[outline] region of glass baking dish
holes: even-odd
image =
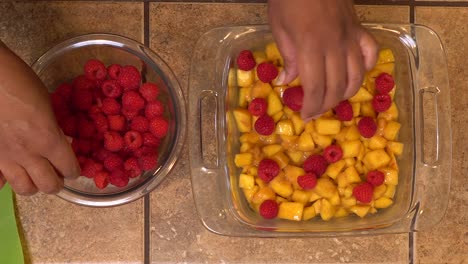
[[[231,236],[282,237],[359,235],[408,232],[426,229],[439,222],[447,208],[450,183],[451,157],[450,96],[445,54],[439,38],[434,31],[422,25],[406,24],[364,24],[366,28],[374,35],[381,48],[390,48],[395,55],[395,82],[398,87],[395,100],[399,108],[401,128],[399,140],[405,144],[404,153],[397,159],[400,170],[394,205],[362,219],[354,215],[323,222],[320,218],[299,222],[280,219],[265,220],[250,208],[238,185],[239,169],[234,166],[234,156],[239,150],[239,135],[234,124],[231,111],[236,107],[238,88],[228,86],[229,69],[233,67],[237,54],[244,49],[257,49],[274,40],[269,27],[264,25],[215,28],[205,33],[197,42],[192,59],[189,86],[189,134],[190,160],[193,194],[198,214],[204,226],[214,233]]]

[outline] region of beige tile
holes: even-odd
[[[409,23],[409,6],[376,6],[360,5],[356,7],[357,14],[360,20],[363,21],[373,23]]]
[[[152,193],[151,206],[152,217],[151,222],[151,254],[153,263],[187,262],[192,263],[234,263],[335,263],[339,262],[370,263],[405,263],[408,255],[408,239],[406,234],[369,237],[329,239],[278,239],[232,238],[215,235],[206,230],[198,220],[191,193],[188,154],[184,153],[181,157],[172,174]],[[174,70],[187,94],[187,83],[192,48],[201,34],[215,26],[266,23],[266,5],[258,4],[243,5],[239,4],[222,5],[216,4],[151,4],[150,9],[151,48],[160,54]],[[397,21],[407,21],[407,8],[384,8],[358,7],[360,17],[365,19],[392,17]]]
[[[468,138],[465,127],[468,121],[465,104],[468,100],[468,73],[465,66],[468,53],[466,43],[468,43],[468,28],[466,22],[468,15],[468,8],[439,8],[417,7],[415,15],[416,22],[426,25],[434,29],[440,36],[446,50],[451,93],[452,117],[452,137],[453,147],[452,180],[449,207],[443,220],[432,231],[419,233],[417,239],[419,263],[465,263],[468,259],[467,243],[468,225],[468,214],[466,210],[468,202],[468,191],[466,183],[467,160],[468,146]]]
[[[143,209],[141,200],[121,207],[102,209],[93,209],[73,205],[54,196],[38,195],[32,197],[17,197],[18,211],[27,253],[26,258],[33,263],[118,263],[141,263],[143,259]],[[0,18],[0,38],[6,43],[26,61],[30,63],[55,44],[70,37],[91,32],[112,32],[133,38],[139,41],[143,41],[143,3],[55,2],[19,3],[1,2],[0,7],[2,14]]]

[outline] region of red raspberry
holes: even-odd
[[[114,115],[119,114],[121,109],[121,105],[115,99],[111,98],[105,98],[102,102],[102,108],[101,108],[104,113],[108,115]]]
[[[257,116],[261,116],[265,114],[267,110],[267,102],[265,99],[261,98],[254,98],[250,103],[248,107],[248,110],[252,115]]]
[[[115,170],[122,169],[123,167],[123,160],[119,155],[115,154],[111,155],[109,155],[103,162],[104,167],[109,171],[113,171]]]
[[[168,121],[161,117],[157,117],[157,118],[150,120],[149,125],[149,130],[152,134],[158,138],[162,138],[166,135],[168,131],[169,125]]]
[[[87,139],[83,139],[75,138],[72,142],[72,149],[73,149],[75,153],[86,155],[91,152],[92,147],[91,146],[91,141]]]
[[[257,119],[254,125],[254,127],[256,131],[258,134],[267,136],[272,134],[274,132],[275,128],[275,123],[273,119],[273,118],[268,115],[265,114]]]
[[[73,88],[70,84],[66,83],[62,83],[62,84],[58,86],[54,92],[54,94],[59,94],[62,99],[62,101],[68,102],[71,98],[73,92]]]
[[[377,126],[373,118],[369,117],[364,117],[360,119],[358,123],[358,129],[361,135],[362,136],[366,138],[370,138],[374,136],[377,130]]]
[[[155,154],[151,154],[153,155],[144,155],[140,157],[139,158],[138,160],[140,168],[145,171],[148,171],[154,169],[157,165],[157,155]]]
[[[96,135],[96,128],[93,123],[89,121],[84,117],[80,118],[79,116],[77,124],[78,128],[78,135],[82,138],[91,138]]]
[[[300,176],[297,178],[297,182],[300,187],[305,190],[309,190],[312,189],[316,186],[317,182],[317,177],[315,174],[311,173],[307,173],[304,175]]]
[[[120,74],[122,67],[121,65],[117,64],[111,64],[107,69],[108,74],[111,80],[117,80]]]
[[[144,132],[148,131],[149,126],[149,122],[148,119],[142,116],[137,116],[131,120],[130,127],[133,130],[140,132]]]
[[[127,159],[124,164],[124,168],[130,178],[134,178],[140,176],[142,172],[138,162],[138,159],[134,157],[130,157],[132,158]]]
[[[77,155],[77,159],[79,163],[80,167],[80,170],[83,166],[84,168],[84,164],[87,162],[88,158],[84,156]]]
[[[53,94],[50,94],[51,105],[57,120],[61,120],[62,119],[70,114],[70,112],[68,108],[68,104],[60,94],[56,93],[51,93]]]
[[[352,120],[353,116],[353,110],[352,106],[347,99],[343,101],[341,101],[334,109],[335,113],[337,117],[340,121],[348,121]]]
[[[106,96],[110,98],[117,98],[121,95],[123,91],[122,87],[118,84],[116,80],[106,80],[101,86],[102,93]]]
[[[372,101],[372,105],[375,111],[378,112],[384,112],[390,108],[392,103],[391,96],[387,94],[378,94],[376,95],[375,95]]]
[[[145,102],[138,92],[132,91],[128,91],[124,93],[122,97],[122,105],[124,109],[132,110],[134,111],[138,111],[144,108],[145,106]]]
[[[249,50],[244,50],[240,52],[237,58],[237,64],[239,69],[245,71],[249,71],[256,67],[256,62],[254,58],[253,53]]]
[[[148,82],[143,84],[142,85],[139,89],[139,91],[142,96],[147,102],[151,102],[156,101],[160,91],[157,85],[153,83]]]
[[[106,188],[108,186],[109,182],[109,173],[105,171],[102,171],[98,173],[94,176],[94,181],[97,188],[102,189]]]
[[[383,172],[376,170],[372,171],[369,171],[367,174],[366,178],[367,182],[368,182],[374,186],[378,186],[384,183],[385,179],[385,176]]]
[[[126,119],[130,121],[131,120],[137,116],[139,115],[139,111],[130,110],[126,109],[122,109],[121,111],[123,115],[124,115]]]
[[[274,64],[267,62],[262,62],[264,63],[260,63],[257,67],[257,75],[260,80],[265,83],[268,83],[272,81],[276,78],[278,74],[278,70]]]
[[[340,160],[343,156],[343,152],[341,147],[337,145],[330,145],[324,149],[323,155],[327,162],[330,163],[334,163]]]
[[[139,158],[143,156],[151,155],[153,156],[157,155],[157,152],[155,148],[153,147],[147,146],[143,146],[138,149],[134,151],[134,156]]]
[[[95,119],[96,116],[100,114],[102,114],[102,110],[101,107],[96,104],[97,105],[92,105],[88,110],[88,116],[92,118],[93,119]]]
[[[162,115],[164,112],[164,106],[161,102],[156,100],[157,101],[150,102],[146,105],[145,112],[145,114],[146,118],[151,119],[153,119],[157,117]]]
[[[125,130],[126,125],[126,121],[124,116],[120,115],[110,115],[106,118],[108,119],[109,129],[112,130],[117,131],[121,131]]]
[[[73,104],[77,109],[85,111],[92,107],[93,101],[93,95],[91,90],[86,90],[82,89],[80,90],[76,90],[73,92],[72,99]]]
[[[308,157],[304,162],[303,167],[306,172],[309,173],[311,172],[318,176],[320,176],[324,174],[328,166],[328,162],[327,161],[322,155],[316,154]]]
[[[98,161],[102,162],[108,157],[113,154],[113,153],[108,150],[104,148],[101,148],[99,149],[93,153],[93,158]]]
[[[386,73],[381,73],[375,80],[375,87],[377,91],[381,94],[386,94],[390,92],[393,88],[395,84],[392,76]]]
[[[143,145],[151,147],[158,147],[160,144],[160,139],[156,137],[151,133],[150,133],[146,132],[148,133],[143,133],[142,137],[143,139]]]
[[[278,214],[279,210],[279,206],[277,202],[273,200],[265,200],[260,206],[259,210],[259,214],[264,218],[267,219],[271,219],[275,218]]]
[[[74,91],[83,90],[91,90],[95,87],[95,83],[94,83],[88,79],[83,75],[80,75],[73,80],[72,85]]]
[[[140,85],[141,80],[141,76],[139,71],[138,70],[138,69],[133,66],[124,66],[120,71],[120,73],[118,77],[118,83],[123,87],[124,91],[132,90],[134,89],[138,89]]]
[[[100,61],[96,59],[91,59],[86,62],[86,63],[84,67],[84,71],[86,78],[93,81],[98,80],[103,80],[105,79],[107,75],[107,71],[105,65]]]
[[[104,114],[101,113],[93,115],[94,125],[98,132],[104,133],[105,132],[109,130],[108,120]]]
[[[103,170],[103,165],[94,161],[95,160],[89,159],[83,164],[83,166],[81,169],[81,174],[86,177],[89,178],[94,178],[97,174]]]
[[[109,131],[104,134],[104,147],[108,150],[113,152],[117,152],[121,150],[123,148],[124,144],[123,138],[116,132],[110,131]]]
[[[370,203],[372,199],[373,195],[373,187],[370,183],[366,182],[359,184],[353,188],[353,195],[356,199],[358,201],[362,203]]]
[[[77,124],[77,120],[76,116],[68,116],[61,119],[59,124],[65,135],[72,137],[73,137],[77,136],[78,130]]]
[[[264,159],[262,160],[261,160],[258,166],[258,175],[263,181],[267,183],[274,179],[279,173],[280,172],[280,168],[278,164],[273,160],[269,159]]]
[[[122,171],[124,170],[115,170],[111,172],[109,176],[109,182],[113,185],[117,187],[123,187],[127,186],[129,181],[129,177]]]
[[[304,92],[302,86],[294,86],[296,87],[291,87],[287,89],[283,92],[283,96],[282,96],[284,104],[290,108],[292,110],[297,112],[301,110],[302,109]]]
[[[124,136],[124,140],[126,147],[130,150],[135,150],[142,146],[143,141],[142,137],[140,133],[136,131],[127,131]]]

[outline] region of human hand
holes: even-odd
[[[71,178],[78,177],[80,173],[79,165],[67,139],[57,124],[49,100],[47,90],[31,69],[20,59],[3,45],[0,40],[0,159],[0,190],[7,181],[16,193],[23,195],[31,195],[39,191],[46,193],[57,193],[63,186],[64,177]]]
[[[353,1],[349,0],[269,0],[269,20],[276,43],[283,56],[285,65],[284,70],[278,77],[278,84],[287,84],[293,80],[299,75],[304,90],[303,105],[300,116],[304,119],[314,118],[334,107],[341,101],[353,96],[358,90],[362,82],[365,71],[372,69],[376,62],[378,49],[375,40],[360,24],[354,12]]]

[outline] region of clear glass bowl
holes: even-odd
[[[173,167],[178,158],[184,142],[186,126],[186,112],[184,98],[179,84],[174,74],[164,61],[147,47],[133,40],[120,36],[108,34],[89,34],[67,40],[55,46],[39,58],[32,66],[34,70],[50,91],[54,90],[58,85],[82,74],[84,65],[88,59],[97,58],[107,65],[117,63],[123,65],[132,65],[141,71],[143,81],[154,82],[159,86],[161,91],[159,98],[166,106],[165,117],[169,122],[169,131],[159,148],[158,167],[145,173],[139,177],[130,180],[129,185],[121,189],[111,185],[102,190],[98,189],[92,180],[85,177],[80,177],[75,180],[65,180],[65,188],[57,195],[68,201],[82,205],[97,207],[105,207],[119,205],[133,201],[152,191],[168,174]]]
[[[429,28],[419,25],[400,25],[366,24],[366,28],[375,36],[381,48],[391,48],[395,55],[395,81],[398,88],[395,98],[400,113],[399,120],[402,124],[398,140],[405,144],[404,152],[398,160],[399,168],[399,182],[392,206],[362,219],[356,216],[334,219],[327,222],[316,218],[308,221],[298,222],[279,219],[265,220],[251,209],[238,186],[239,169],[234,166],[234,157],[239,149],[238,132],[233,124],[227,123],[233,120],[231,112],[237,105],[238,88],[228,86],[228,72],[233,66],[237,55],[241,50],[261,48],[274,39],[268,26],[249,26],[217,28],[205,33],[197,43],[192,60],[189,89],[189,127],[195,128],[189,136],[191,173],[194,199],[199,216],[205,227],[214,233],[232,236],[258,236],[262,237],[358,235],[415,231],[431,227],[442,218],[447,207],[450,182],[451,158],[450,97],[445,53],[437,34]]]

